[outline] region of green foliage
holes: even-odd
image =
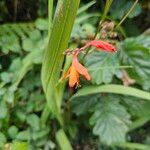
[[[0,132],[0,148],[2,149],[4,145],[6,142],[6,138],[4,134]]]
[[[94,125],[93,132],[95,135],[99,135],[102,142],[107,144],[109,145],[113,143],[124,142],[125,142],[125,136],[128,129],[128,125],[130,122],[130,115],[129,115],[124,107],[120,105],[117,97],[113,97],[113,99],[111,95],[109,96],[105,96],[102,100],[102,101],[98,103],[95,109],[95,111],[91,118],[90,119],[90,124]]]
[[[150,59],[149,55],[150,51],[149,45],[150,47],[150,36],[148,35],[142,35],[136,38],[128,38],[124,41],[121,44],[122,53],[123,53],[121,57],[122,57],[123,63],[126,65],[132,65],[133,67],[133,69],[131,69],[128,71],[132,78],[133,77],[135,79],[138,84],[142,85],[144,89],[149,90],[150,88],[150,83],[149,85],[150,77],[150,72],[149,68],[150,64]]]
[[[26,36],[27,38],[26,34],[28,35],[33,29],[33,27],[31,23],[26,23],[28,24],[6,24],[1,26],[0,29],[0,48],[2,52],[6,54],[7,52],[8,54],[10,50],[11,51],[16,53],[20,53],[21,49],[20,41],[20,37],[22,41]]]
[[[95,52],[86,57],[84,65],[88,68],[88,72],[89,71],[92,78],[92,82],[93,84],[110,83],[112,81],[114,73],[115,74],[117,74],[119,67],[119,62],[117,56],[117,54],[111,54],[104,52]]]
[[[61,123],[62,121],[60,114],[61,98],[62,97],[59,97],[61,93],[61,91],[59,92],[56,86],[58,82],[60,75],[61,69],[63,62],[64,56],[62,55],[63,51],[67,48],[67,43],[68,43],[71,32],[72,26],[73,28],[73,23],[75,19],[78,7],[80,1],[76,1],[72,2],[68,1],[59,1],[56,11],[52,30],[50,40],[48,46],[48,48],[45,53],[44,60],[42,66],[42,82],[47,101],[50,108],[52,112],[57,118]]]
[[[116,19],[121,19],[127,12],[132,6],[134,2],[131,0],[120,0],[122,1],[118,0],[114,0],[110,9],[110,12],[113,18]],[[133,11],[130,13],[128,17],[131,18],[138,16],[141,12],[141,8],[140,4],[137,4]]]
[[[77,114],[78,115],[86,114],[87,112],[93,108],[93,106],[95,106],[99,101],[100,95],[90,95],[92,96],[88,96],[88,100],[86,96],[81,97],[78,99],[70,101],[72,102],[73,109],[73,112]]]
[[[10,146],[12,150],[21,150],[19,149],[23,150],[27,150],[28,148],[28,144],[25,142],[21,142],[15,141],[10,145],[12,146]]]

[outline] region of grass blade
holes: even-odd
[[[73,26],[80,0],[71,0],[73,1],[67,0],[59,0],[57,6],[54,18],[53,25],[49,42],[47,50],[45,52],[42,67],[42,81],[43,87],[46,97],[48,104],[52,112],[57,118],[61,123],[60,111],[61,99],[62,98],[58,98],[60,93],[57,88],[56,86],[60,77],[62,65],[64,59],[63,52],[67,47],[71,32]]]
[[[130,87],[128,87],[121,85],[110,84],[110,85],[94,86],[89,86],[82,89],[77,92],[72,98],[72,99],[75,98],[79,97],[80,96],[84,96],[90,94],[100,93],[102,92],[107,93],[111,93],[120,94],[133,96],[141,98],[148,100],[150,100],[150,93],[134,88]]]

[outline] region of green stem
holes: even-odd
[[[99,23],[97,31],[95,35],[94,40],[96,38],[101,29],[101,25],[106,18],[111,5],[113,1],[114,0],[106,0],[106,2],[103,15],[102,14],[102,18]]]
[[[129,15],[133,10],[138,2],[138,0],[136,0],[132,6],[127,13],[121,20],[116,27],[116,29],[122,24]]]

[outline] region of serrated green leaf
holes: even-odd
[[[87,97],[82,96],[84,97],[80,97],[77,99],[75,99],[71,101],[72,105],[73,112],[78,115],[86,114],[92,107],[93,109],[93,105],[94,106],[99,102],[100,94],[96,95],[95,94]]]
[[[111,143],[125,142],[125,137],[126,133],[128,130],[128,126],[130,123],[130,116],[127,112],[125,108],[121,105],[120,105],[118,100],[116,100],[117,98],[110,96],[104,96],[102,100],[97,104],[96,109],[90,120],[90,122],[93,126],[94,124],[93,132],[95,135],[99,135],[100,137],[101,142],[102,142],[108,145],[113,144]]]
[[[137,101],[137,98],[132,98],[131,100],[131,97],[127,97],[123,99],[125,104],[126,104],[129,111],[134,117],[139,118],[144,117],[148,117],[148,115],[150,119],[150,108],[149,110],[150,106],[150,101],[146,101],[139,99]]]
[[[119,67],[119,63],[118,61],[117,54],[111,54],[103,52],[93,52],[93,53],[86,57],[85,62],[86,63],[84,63],[90,74],[92,78],[92,83],[97,84],[101,84],[102,82],[106,83],[110,83],[112,80],[113,75],[114,75]]]
[[[10,51],[18,53],[19,51],[20,53],[21,47],[20,46],[18,37],[14,34],[9,35],[7,34],[3,36],[2,36],[0,40],[0,47],[2,47],[2,52],[7,53]]]
[[[149,70],[150,62],[150,47],[149,49],[150,43],[150,36],[142,35],[136,38],[127,38],[125,41],[121,42],[122,56],[121,56],[123,59],[123,63],[126,65],[132,65],[133,67],[133,69],[128,70],[128,72],[132,78],[136,79],[137,83],[143,86],[144,89],[149,90],[150,88],[150,68]]]

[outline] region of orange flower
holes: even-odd
[[[63,78],[64,79],[66,79],[69,75],[69,85],[70,87],[74,87],[75,85],[78,86],[80,81],[79,78],[79,74],[83,75],[86,80],[91,80],[91,78],[87,70],[84,66],[80,64],[77,57],[78,53],[74,53],[76,54],[73,54],[72,64],[64,75]]]
[[[91,40],[93,41],[89,41],[85,46],[85,47],[94,46],[99,49],[101,49],[108,52],[115,52],[116,50],[116,49],[113,45],[101,40]]]

